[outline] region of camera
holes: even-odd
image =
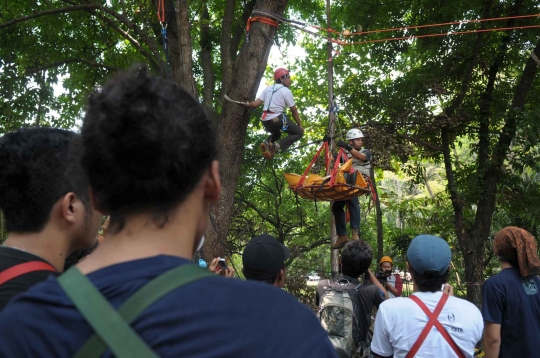
[[[387,277],[388,277],[385,273],[381,271],[377,271],[375,274],[375,276],[382,285],[383,283],[383,285],[387,283]]]
[[[228,269],[225,258],[220,258],[218,264],[220,269],[224,271],[226,271]]]

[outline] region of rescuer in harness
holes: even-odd
[[[338,249],[344,246],[350,240],[347,235],[345,214],[344,207],[349,203],[350,219],[350,225],[352,233],[352,240],[359,240],[360,214],[360,210],[358,197],[354,197],[348,200],[338,201],[333,202],[332,207],[332,211],[334,215],[338,239],[331,249]],[[348,151],[348,157],[353,159],[353,168],[368,178],[370,177],[370,168],[371,152],[367,149],[362,149],[364,135],[359,129],[353,128],[347,132],[346,137],[348,143],[339,140],[336,144]]]
[[[295,142],[301,139],[304,132],[292,93],[289,88],[291,83],[290,74],[289,70],[282,68],[277,68],[274,73],[275,84],[267,87],[255,101],[248,102],[247,106],[254,109],[264,103],[263,110],[263,114],[261,118],[265,129],[271,134],[267,140],[260,144],[262,154],[265,159],[270,160],[280,150],[285,151]],[[289,120],[285,114],[286,108],[290,108],[295,123]],[[288,133],[287,137],[278,142],[281,136],[281,131]]]

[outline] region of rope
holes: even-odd
[[[529,14],[531,15],[526,15],[503,17],[483,19],[473,20],[464,20],[441,23],[430,24],[422,25],[408,26],[402,27],[368,31],[356,32],[351,32],[347,30],[342,32],[313,25],[311,26],[313,27],[326,32],[329,32],[343,35],[344,36],[354,36],[363,35],[386,32],[397,31],[403,31],[407,30],[425,28],[445,26],[454,25],[458,25],[470,23],[479,23],[491,21],[498,21],[512,19],[519,19],[539,17],[540,14]]]
[[[252,22],[256,22],[257,21],[277,28],[280,24],[278,22],[270,18],[261,16],[251,16],[247,21],[246,28],[245,33],[246,31],[246,41],[248,44],[250,40],[249,33],[251,25]],[[265,33],[264,35],[268,40],[268,38]],[[272,40],[269,41],[273,42]]]
[[[166,68],[167,79],[171,79],[170,63],[170,59],[168,47],[167,29],[168,23],[166,16],[164,0],[159,0],[158,4],[158,8],[157,15],[162,28],[161,32],[163,39],[163,44],[167,67]]]
[[[248,19],[246,28],[246,32],[249,32],[250,28],[252,22],[256,22],[256,21],[273,26],[274,27],[278,27],[279,25],[279,23],[271,19],[265,17],[255,16],[257,17],[252,17]]]
[[[452,32],[437,34],[420,35],[416,35],[394,38],[389,38],[373,40],[369,40],[357,42],[345,42],[338,40],[330,41],[339,44],[343,46],[348,45],[356,45],[389,41],[405,40],[417,38],[437,37],[444,36],[448,36],[465,34],[480,33],[511,30],[520,29],[525,29],[540,28],[540,25],[531,25],[529,26],[518,26],[501,28],[481,29],[477,30],[461,31]]]
[[[346,37],[351,36],[365,35],[396,31],[406,31],[416,29],[455,25],[459,25],[471,23],[480,23],[492,21],[499,21],[513,19],[523,19],[540,17],[540,14],[534,14],[471,20],[464,20],[422,25],[409,26],[385,29],[356,32],[351,32],[348,30],[340,31],[285,18],[277,14],[261,9],[254,9],[252,13],[274,18],[277,27],[278,21],[282,23],[310,34],[314,36],[319,36],[330,42],[343,46],[357,45],[389,41],[406,40],[416,38],[420,38],[446,36],[487,32],[512,30],[517,29],[523,29],[540,28],[540,25],[519,26],[462,31],[458,31],[436,34],[409,36],[352,42],[347,42],[337,39],[328,39],[326,34],[320,34],[309,30],[305,27],[310,27],[326,33],[330,33],[339,34]],[[335,55],[340,55],[338,50]],[[248,19],[248,28],[250,22]],[[333,60],[330,57],[329,61]]]

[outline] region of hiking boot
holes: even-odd
[[[346,235],[338,235],[338,238],[335,244],[333,246],[332,244],[332,249],[338,249],[343,247],[349,240],[348,236]]]
[[[263,157],[268,160],[271,160],[273,156],[272,147],[273,147],[272,143],[262,142],[260,145],[260,149]]]
[[[359,234],[359,230],[357,229],[352,229],[352,234],[351,239],[354,240],[358,240],[360,239]]]

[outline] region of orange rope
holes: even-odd
[[[165,22],[165,11],[164,0],[159,0],[158,6],[158,10],[157,15],[159,20],[161,24],[164,24]]]
[[[491,21],[498,21],[512,19],[520,19],[527,18],[540,17],[540,14],[532,14],[526,15],[504,17],[483,19],[475,20],[465,20],[442,23],[431,24],[423,25],[409,26],[405,27],[393,28],[378,30],[365,31],[361,32],[353,32],[348,34],[329,28],[319,27],[321,26],[310,25],[310,26],[326,32],[329,32],[343,35],[344,36],[349,36],[364,35],[376,33],[396,31],[414,29],[444,26],[460,24],[475,23],[479,23]]]
[[[463,31],[443,33],[438,34],[418,35],[408,36],[404,37],[390,38],[371,40],[362,41],[358,42],[346,42],[339,40],[329,39],[330,42],[338,44],[342,46],[349,45],[356,45],[389,41],[405,40],[417,38],[421,38],[434,37],[455,35],[477,33],[499,31],[507,30],[520,29],[540,28],[540,25],[532,25],[530,26],[520,26],[501,28],[482,29],[476,30]]]
[[[252,17],[248,19],[246,27],[246,32],[249,32],[250,28],[252,22],[258,21],[278,28],[279,24],[278,22],[266,17],[255,16],[257,17]]]

